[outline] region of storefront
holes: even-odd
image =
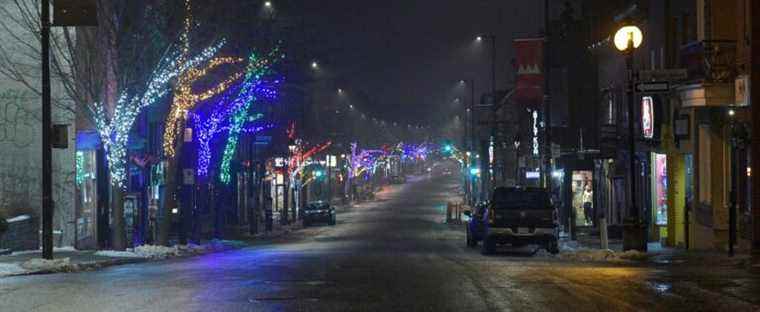
[[[593,201],[593,171],[585,170],[573,170],[571,177],[572,207],[574,215],[573,219],[576,227],[592,226],[594,224]]]
[[[652,237],[651,241],[663,241],[667,239],[668,235],[668,216],[669,212],[668,201],[668,184],[667,155],[658,153],[650,153],[650,169],[651,183],[650,187],[652,196],[651,197],[651,219]]]
[[[97,245],[96,235],[97,205],[98,200],[97,195],[97,177],[96,173],[97,167],[97,150],[77,150],[76,155],[76,248],[83,249],[95,248]]]
[[[588,155],[574,154],[572,155],[567,155],[557,159],[556,169],[552,174],[554,181],[558,184],[555,189],[559,195],[555,204],[559,207],[560,217],[565,222],[561,222],[563,226],[563,231],[567,231],[582,228],[587,228],[596,226],[597,219],[595,194],[594,165],[594,160]]]
[[[100,147],[100,139],[98,135],[95,131],[78,131],[76,140],[75,169],[76,199],[75,197],[76,231],[75,247],[79,249],[90,249],[98,247],[98,203],[100,199],[98,196],[98,150]]]

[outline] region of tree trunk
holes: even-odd
[[[164,197],[163,204],[159,209],[158,213],[159,215],[157,219],[158,225],[157,245],[168,246],[169,242],[169,237],[171,225],[171,213],[172,209],[177,208],[177,202],[175,197],[176,189],[176,175],[177,166],[176,159],[167,159],[166,166],[164,172],[165,186],[163,195]]]
[[[124,199],[124,192],[121,187],[116,186],[112,186],[112,225],[112,249],[121,251],[125,250],[127,246],[126,239],[125,224],[123,207]]]

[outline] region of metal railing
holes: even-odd
[[[681,66],[688,70],[688,81],[695,81],[724,83],[729,82],[733,82],[736,76],[736,57],[737,45],[735,41],[725,40],[707,40],[693,42],[682,46],[680,50]]]

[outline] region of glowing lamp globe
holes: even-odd
[[[628,50],[629,41],[632,37],[633,43],[633,47],[634,49],[639,47],[643,41],[643,34],[637,26],[630,25],[621,27],[616,33],[614,37],[614,43],[616,48],[620,51],[624,51]]]

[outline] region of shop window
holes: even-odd
[[[653,195],[654,219],[657,226],[667,226],[668,216],[667,190],[668,186],[667,173],[667,157],[663,154],[654,154],[653,178]]]
[[[592,171],[573,171],[572,176],[572,191],[573,195],[572,200],[572,205],[575,216],[575,222],[576,226],[589,226],[593,225],[594,208],[593,201],[593,178]]]
[[[96,151],[91,150],[76,151],[75,161],[76,171],[75,183],[76,182],[77,197],[76,199],[77,219],[76,223],[77,239],[81,241],[94,237],[94,223],[96,215],[97,202],[96,157]]]

